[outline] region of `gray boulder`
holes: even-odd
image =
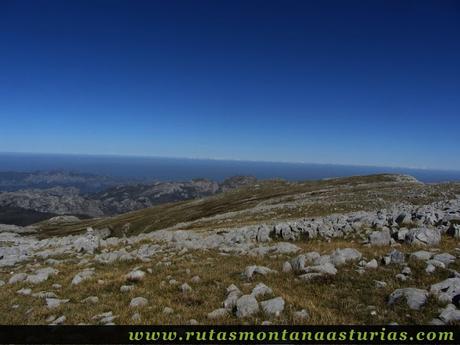
[[[390,245],[391,239],[390,231],[387,229],[385,229],[381,231],[375,231],[369,234],[369,243],[374,246],[383,246]]]
[[[360,252],[353,248],[346,248],[342,249],[338,249],[333,252],[330,257],[331,262],[336,266],[344,265],[345,264],[352,261],[356,261],[361,259],[362,255]]]
[[[269,316],[278,316],[282,313],[284,309],[285,303],[284,299],[280,297],[276,297],[276,298],[271,299],[260,303],[261,308],[264,313]]]
[[[456,277],[457,278],[449,278],[439,283],[431,285],[430,292],[437,297],[439,301],[446,303],[451,303],[452,300],[456,295],[460,294],[460,278]]]
[[[252,278],[255,274],[259,274],[264,276],[268,274],[278,273],[277,272],[276,270],[273,270],[267,267],[261,266],[253,265],[251,266],[247,266],[243,274],[244,277],[248,279],[252,279]]]
[[[239,318],[243,318],[251,316],[259,312],[259,305],[255,297],[251,295],[243,295],[237,300],[236,307],[236,316]]]
[[[401,288],[403,289],[398,289],[393,292],[389,297],[388,304],[392,305],[392,304],[396,303],[399,299],[404,298],[409,308],[414,310],[418,310],[426,303],[428,295],[428,291],[420,289],[414,288]]]
[[[416,228],[418,229],[413,229],[408,232],[405,239],[405,242],[412,245],[436,246],[440,243],[441,239],[441,235],[439,231],[426,228]]]

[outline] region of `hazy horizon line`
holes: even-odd
[[[356,164],[350,163],[346,164],[342,163],[321,163],[317,162],[295,161],[264,160],[248,159],[225,158],[219,157],[220,158],[208,157],[192,157],[170,156],[165,156],[142,154],[128,154],[106,153],[69,153],[47,152],[31,152],[21,151],[17,152],[9,151],[0,151],[0,154],[15,155],[45,155],[68,156],[90,156],[97,157],[99,156],[112,157],[135,158],[170,159],[197,160],[208,161],[224,161],[237,162],[260,163],[294,164],[314,165],[333,166],[347,166],[369,168],[407,169],[412,170],[430,171],[451,172],[460,172],[460,169],[433,168],[401,166],[380,165],[366,164]]]

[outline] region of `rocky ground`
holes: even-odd
[[[139,222],[139,216],[150,217],[157,214],[155,209],[91,224],[74,218],[62,217],[32,227],[0,226],[0,296],[2,300],[0,322],[4,324],[171,324],[240,324],[441,324],[460,323],[460,194],[456,186],[425,186],[406,177],[343,179],[310,185],[308,192],[298,185],[294,194],[282,194],[275,188],[269,199],[263,198],[251,188],[245,189],[246,200],[241,191],[231,191],[211,200],[193,201],[179,206],[203,208],[203,203],[212,201],[216,212],[179,220],[172,226],[153,229],[148,221]],[[229,205],[237,194],[245,207],[241,209],[216,207],[216,199]],[[292,205],[310,205],[301,218],[292,212]],[[381,199],[375,203],[363,203],[362,195],[368,196],[371,191]],[[319,203],[317,195],[323,195],[321,208],[310,208],[313,202]],[[403,199],[401,191],[412,191],[411,199]],[[347,210],[341,205],[348,196],[351,207]],[[249,209],[255,216],[251,222],[245,222]],[[117,231],[122,220],[125,228],[124,236]],[[268,214],[263,222],[258,221],[264,211]],[[337,204],[330,202],[335,192]],[[290,217],[279,210],[289,210]],[[354,203],[362,205],[357,211]],[[67,230],[57,234],[58,228]],[[86,230],[77,232],[84,225]]]

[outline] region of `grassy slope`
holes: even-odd
[[[128,223],[130,224],[129,234],[152,231],[167,228],[183,223],[181,229],[203,229],[240,226],[254,223],[314,216],[320,216],[332,213],[379,209],[396,202],[407,202],[417,204],[429,203],[438,200],[455,197],[455,193],[460,194],[460,186],[452,184],[434,185],[425,185],[404,181],[400,182],[394,175],[371,175],[367,176],[304,182],[290,182],[278,180],[262,181],[257,184],[202,199],[165,204],[108,218],[95,219],[62,225],[51,225],[44,222],[40,224],[42,236],[64,235],[84,231],[89,225],[97,228],[108,227],[113,229],[116,235],[121,235],[123,226]]]

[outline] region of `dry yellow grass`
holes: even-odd
[[[448,271],[439,269],[435,274],[427,275],[424,271],[424,265],[417,262],[410,262],[414,278],[403,283],[394,277],[402,268],[396,265],[384,266],[360,275],[355,270],[355,264],[340,267],[337,275],[310,282],[304,282],[297,279],[293,273],[281,273],[282,263],[294,256],[260,257],[236,256],[223,256],[213,251],[190,251],[184,254],[171,256],[171,266],[159,266],[155,264],[164,258],[164,254],[155,256],[150,263],[134,262],[109,265],[90,265],[96,269],[95,277],[76,286],[70,284],[73,276],[84,268],[73,261],[57,266],[61,273],[43,283],[34,286],[21,283],[0,287],[0,324],[42,324],[51,315],[66,315],[66,324],[95,323],[92,316],[110,311],[119,317],[114,321],[118,324],[136,324],[131,318],[137,309],[142,316],[141,324],[183,324],[194,318],[201,324],[235,324],[240,323],[259,324],[268,318],[261,314],[246,320],[240,320],[233,316],[211,321],[206,318],[206,314],[219,307],[225,298],[226,287],[234,283],[246,294],[259,282],[263,282],[274,290],[274,296],[282,296],[287,303],[283,316],[270,320],[280,324],[295,324],[292,314],[296,310],[307,309],[311,316],[307,324],[386,324],[393,321],[402,324],[423,324],[437,316],[440,305],[432,296],[421,311],[412,311],[403,303],[392,306],[387,305],[387,296],[398,287],[415,287],[429,289],[430,285],[448,277]],[[328,254],[336,248],[355,247],[368,259],[381,256],[389,251],[390,247],[372,248],[353,242],[337,240],[330,242],[313,241],[296,243],[306,252],[313,250]],[[69,298],[69,302],[53,310],[47,309],[43,299],[18,295],[16,291],[24,287],[30,287],[34,291],[55,291],[60,298]],[[135,267],[140,267],[144,270],[150,268],[154,271],[147,275],[143,281],[136,284],[135,290],[128,293],[119,293],[120,286],[125,284],[124,275]],[[278,270],[279,274],[257,277],[252,281],[242,279],[241,274],[245,267],[253,264],[262,265]],[[148,306],[138,309],[129,308],[130,299],[141,295],[149,300]],[[187,282],[194,288],[190,294],[183,294],[177,286],[168,285],[168,280],[173,278],[181,283]],[[444,238],[441,246],[441,250],[453,252],[460,244],[451,238]],[[99,296],[99,302],[95,305],[82,304],[81,300],[90,296]],[[388,283],[386,288],[376,290],[374,280],[382,280]],[[0,272],[0,279],[7,280],[11,273],[4,269]],[[201,283],[194,284],[189,281],[194,274],[201,277]],[[168,316],[162,312],[164,307],[174,308],[174,313]],[[374,306],[377,313],[376,317],[370,314],[369,306]],[[410,252],[416,249],[403,246],[399,250]],[[23,266],[15,268],[14,272],[22,272],[27,269]],[[53,289],[53,283],[61,283],[62,289]],[[451,268],[460,269],[458,262]],[[19,305],[13,310],[12,305]],[[185,273],[189,268],[190,274]],[[99,279],[104,283],[98,284]]]

